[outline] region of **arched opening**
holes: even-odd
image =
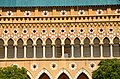
[[[110,42],[108,38],[106,37],[103,41],[104,45],[103,43],[103,56],[106,57],[110,57],[110,43],[109,45]]]
[[[18,44],[17,49],[17,58],[23,58],[24,56],[24,51],[23,40],[21,39],[19,39],[17,43]]]
[[[84,51],[83,56],[86,57],[90,57],[91,55],[91,51],[90,44],[90,40],[87,38],[85,38],[84,41]]]
[[[100,43],[99,45],[100,41],[98,38],[95,38],[93,42],[94,43],[93,48],[93,56],[96,57],[100,57],[101,53],[100,55]]]
[[[58,37],[55,42],[55,57],[60,58],[62,55],[62,50],[61,41]]]
[[[4,58],[5,57],[5,53],[4,42],[1,38],[0,41],[0,58]]]
[[[49,76],[45,73],[44,73],[38,78],[41,79],[50,79]]]
[[[33,44],[32,46],[33,42],[32,39],[29,38],[27,41],[27,48],[26,57],[29,58],[33,58]]]
[[[119,38],[116,37],[115,39],[114,37],[113,44],[114,42],[113,47],[113,56],[115,57],[119,57],[120,55],[120,47],[119,42]]]
[[[78,78],[76,79],[89,79],[86,74],[82,73],[78,76]]]
[[[58,79],[69,79],[69,77],[64,73],[62,73],[59,77]]]
[[[66,58],[71,57],[71,45],[70,44],[71,42],[69,38],[68,37],[65,41],[64,52],[64,57]]]
[[[13,47],[14,42],[11,38],[10,40],[9,38],[8,43],[7,56],[9,58],[14,58],[14,45]]]
[[[43,57],[43,53],[42,40],[40,39],[38,39],[36,43],[37,44],[36,49],[36,57],[38,58],[42,58]]]
[[[48,38],[46,41],[46,45],[45,52],[46,50],[45,54],[46,58],[51,58],[53,54],[52,53],[52,44],[51,46],[52,42],[51,39]]]
[[[81,55],[81,49],[80,42],[79,38],[76,38],[74,41],[74,57],[80,57]]]
[[[29,75],[26,76],[28,77],[26,78],[31,79]]]

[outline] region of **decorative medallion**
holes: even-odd
[[[76,63],[71,63],[70,62],[69,67],[71,70],[75,70],[77,67]]]
[[[31,63],[31,67],[32,71],[36,71],[38,68],[38,64],[37,63],[33,63],[32,65]]]
[[[61,10],[60,15],[62,16],[66,16],[67,14],[68,13],[64,10]]]
[[[27,34],[28,33],[27,29],[23,29],[22,33],[25,34]]]
[[[46,34],[47,32],[47,30],[46,29],[42,29],[41,33],[42,31],[42,34]]]
[[[89,30],[89,33],[94,33],[94,29],[93,28],[89,28],[88,32]]]
[[[13,14],[13,12],[11,11],[7,11],[6,15],[8,16],[12,16]]]
[[[96,14],[103,14],[103,10],[102,9],[98,9],[96,12]]]
[[[49,12],[47,11],[43,11],[42,14],[44,16],[48,16],[49,14]]]
[[[84,32],[84,29],[82,28],[80,28],[79,32],[82,33]]]
[[[50,67],[52,70],[56,70],[58,66],[56,63],[52,63],[51,62]]]
[[[3,32],[4,34],[8,34],[9,33],[8,29],[4,29]]]
[[[114,31],[114,29],[113,28],[109,28],[108,32],[111,33],[115,32]]]
[[[78,15],[82,15],[86,13],[85,12],[84,10],[79,10]]]
[[[32,31],[33,34],[36,34],[37,32],[36,28],[35,30],[34,28]]]
[[[93,62],[92,61],[89,65],[89,67],[91,70],[95,70],[97,65]]]
[[[104,28],[99,28],[98,32],[100,33],[104,33]]]
[[[120,9],[116,9],[115,12],[116,14],[120,14]]]
[[[31,14],[31,12],[29,11],[25,11],[24,14],[26,16],[30,16]]]

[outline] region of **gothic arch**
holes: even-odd
[[[65,68],[61,69],[55,78],[56,79],[58,79],[61,74],[64,73],[70,78],[68,79],[72,79],[72,77],[69,72],[65,69],[63,69]]]
[[[45,69],[43,69],[40,71],[35,79],[39,79],[40,76],[44,73],[48,75],[50,79],[53,79],[52,76],[48,70],[44,68]]]
[[[34,79],[32,74],[28,71],[27,70],[27,75],[31,78],[29,79]]]
[[[84,73],[89,79],[93,79],[92,78],[88,71],[83,68],[79,70],[75,76],[74,79],[77,79],[78,78],[80,74]]]

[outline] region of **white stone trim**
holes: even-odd
[[[50,79],[53,79],[52,76],[49,71],[44,68],[44,69],[41,70],[38,74],[35,79],[39,79],[40,76],[44,73],[48,75]]]
[[[27,75],[32,79],[34,79],[32,74],[28,71],[27,70]]]
[[[93,79],[92,78],[88,71],[83,68],[79,70],[75,76],[74,79],[78,79],[76,78],[82,73],[86,74],[86,75],[89,79]]]
[[[65,68],[61,69],[55,78],[56,79],[58,79],[61,74],[64,73],[70,78],[68,79],[72,79],[72,77],[69,72],[65,69],[63,69]]]

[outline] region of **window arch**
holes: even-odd
[[[108,38],[106,37],[105,39],[104,37],[103,44],[104,42],[103,47],[103,56],[106,57],[110,57],[110,43],[109,45],[110,42]]]
[[[50,79],[49,76],[45,73],[44,73],[38,78],[41,79]]]
[[[64,51],[64,57],[69,58],[67,57],[71,57],[71,45],[70,44],[71,42],[69,38],[66,38],[65,42]]]
[[[81,49],[80,42],[79,38],[76,38],[74,41],[74,57],[80,57],[81,55]]]
[[[85,73],[81,73],[78,77],[77,79],[89,79]]]
[[[36,43],[37,44],[36,49],[36,57],[38,58],[42,58],[43,57],[43,53],[42,40],[40,39],[38,39]]]
[[[64,73],[62,73],[59,77],[58,79],[69,79],[69,77]]]
[[[51,58],[53,54],[52,53],[52,44],[51,46],[52,42],[50,38],[49,37],[46,41],[46,43],[45,54],[46,58]]]
[[[8,44],[7,57],[10,58],[14,58],[14,45],[13,47],[14,41],[11,39],[8,40]]]
[[[0,41],[0,58],[4,58],[5,57],[5,53],[4,42],[1,38]]]
[[[55,57],[60,58],[62,55],[62,50],[61,41],[58,37],[55,42]]]
[[[100,51],[100,43],[99,45],[100,41],[98,38],[95,38],[93,42],[94,43],[93,48],[93,56],[96,57],[100,57],[101,56]]]
[[[113,44],[114,42],[113,47],[113,56],[115,57],[119,57],[120,55],[120,47],[119,42],[119,38],[116,37],[115,39],[114,37]]]
[[[90,40],[87,38],[85,38],[84,41],[84,50],[83,48],[84,51],[83,56],[86,57],[90,57],[91,55],[91,51],[90,44]]]
[[[33,42],[32,39],[29,38],[27,41],[27,48],[26,57],[29,58],[33,58],[33,54],[34,56],[33,51],[33,44],[32,46]]]
[[[21,39],[19,39],[17,43],[18,44],[17,49],[17,58],[23,58],[24,56],[24,51],[23,40]]]

